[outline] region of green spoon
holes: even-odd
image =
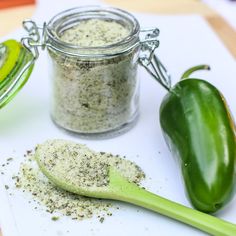
[[[116,200],[130,203],[153,211],[190,225],[213,235],[220,236],[229,236],[236,235],[236,225],[225,221],[215,217],[187,207],[164,198],[147,191],[132,183],[122,176],[116,168],[104,166],[104,168],[108,168],[108,173],[109,181],[107,185],[103,187],[95,187],[93,186],[85,187],[75,183],[75,181],[69,181],[70,171],[60,172],[58,176],[54,170],[60,170],[60,160],[54,161],[51,157],[51,160],[45,160],[50,153],[50,151],[40,152],[40,146],[36,151],[35,158],[41,170],[48,179],[57,186],[65,190],[76,194],[94,198],[100,198]],[[67,155],[62,165],[63,166],[68,165],[67,171],[71,168],[71,164],[74,161]],[[59,152],[57,150],[52,152],[52,154],[57,160]],[[52,166],[49,169],[48,164]],[[74,168],[74,169],[76,173],[76,168]],[[85,153],[89,156],[90,154]],[[61,173],[65,174],[60,175]]]

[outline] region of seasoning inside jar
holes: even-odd
[[[113,136],[132,127],[137,119],[138,115],[139,83],[136,75],[137,71],[139,46],[138,41],[139,25],[135,18],[129,14],[120,10],[114,9],[99,11],[77,11],[75,20],[75,12],[70,18],[70,12],[66,12],[67,17],[58,16],[48,24],[48,34],[53,36],[51,43],[53,46],[53,39],[58,43],[55,47],[48,47],[52,66],[53,91],[51,115],[54,122],[59,126],[67,130],[72,131],[87,136]],[[57,50],[61,46],[63,50]]]
[[[77,25],[64,31],[60,37],[61,40],[65,42],[83,47],[95,47],[108,46],[108,45],[116,43],[122,40],[130,34],[129,29],[119,23],[115,21],[109,21],[98,19],[88,19],[90,20],[86,20],[82,21]]]

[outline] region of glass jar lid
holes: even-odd
[[[32,71],[34,65],[33,54],[29,51],[20,43],[14,40],[8,40],[0,44],[0,108],[7,104],[16,94],[27,81]]]

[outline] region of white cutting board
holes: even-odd
[[[30,80],[14,100],[5,108],[0,111],[0,163],[4,163],[6,158],[12,157],[17,161],[10,165],[10,173],[4,176],[0,176],[0,223],[4,236],[89,236],[109,235],[140,236],[205,235],[205,234],[193,228],[155,213],[127,204],[117,203],[120,207],[119,211],[114,209],[112,217],[107,217],[102,225],[96,218],[82,221],[73,221],[69,218],[63,217],[57,222],[51,221],[51,216],[43,210],[35,210],[27,203],[31,196],[16,191],[13,196],[9,196],[9,191],[5,191],[3,185],[8,183],[12,174],[18,170],[18,164],[23,158],[23,154],[37,144],[51,138],[62,138],[84,143],[93,149],[111,152],[117,154],[125,155],[142,167],[147,175],[147,180],[142,183],[147,189],[162,196],[190,207],[190,205],[185,195],[179,167],[170,154],[164,141],[161,132],[158,119],[158,111],[161,100],[165,93],[161,86],[151,78],[144,70],[140,68],[139,75],[141,82],[141,91],[140,118],[137,125],[129,132],[121,136],[112,139],[95,141],[96,140],[83,140],[75,136],[71,136],[56,128],[51,121],[49,115],[50,79],[48,75],[48,70],[46,53],[42,52]],[[158,26],[161,32],[160,39],[161,43],[157,53],[172,75],[173,83],[177,82],[184,70],[194,65],[205,63],[211,65],[212,71],[196,73],[196,77],[206,79],[215,85],[223,92],[235,117],[236,115],[236,62],[211,29],[201,17],[195,16],[171,16],[137,15],[142,27]],[[224,210],[216,215],[221,218],[236,223],[236,198]],[[20,38],[24,32],[20,31],[10,37]]]

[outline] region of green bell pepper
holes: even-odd
[[[236,150],[235,127],[233,119],[225,100],[222,94],[213,85],[206,81],[198,79],[189,78],[189,75],[193,72],[200,69],[208,69],[204,66],[197,66],[185,72],[181,80],[173,87],[169,91],[163,100],[160,109],[160,123],[166,141],[172,153],[180,161],[183,177],[188,195],[193,206],[197,209],[204,212],[211,213],[215,212],[226,204],[232,197],[234,192],[236,176]]]

